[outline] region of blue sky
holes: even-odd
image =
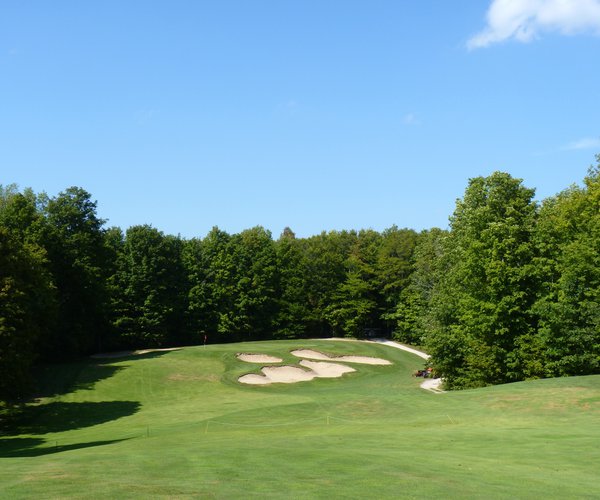
[[[521,179],[542,199],[582,180],[600,149],[600,0],[391,1],[277,0],[46,2],[3,1],[0,7],[0,184],[14,183],[53,195],[72,185],[84,187],[98,202],[98,215],[123,228],[146,222],[168,233],[202,237],[215,225],[232,233],[260,224],[277,236],[288,225],[301,237],[333,229],[385,228],[393,225],[416,228],[444,227],[469,178],[501,170]]]

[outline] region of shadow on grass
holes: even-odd
[[[133,401],[109,401],[107,402],[54,402],[37,406],[30,406],[24,409],[18,421],[5,433],[9,435],[30,434],[41,434],[68,431],[105,423],[136,413],[140,408],[140,403]]]
[[[105,357],[91,358],[96,362],[105,364],[106,363],[118,362],[123,361],[130,361],[155,358],[163,356],[170,353],[175,352],[181,348],[165,351],[151,351],[139,354],[135,354],[134,351],[123,351],[120,353],[116,353],[113,355],[108,355]]]
[[[47,442],[40,438],[10,438],[4,439],[0,438],[0,458],[30,457],[34,457],[64,452],[67,451],[106,445],[121,442],[131,438],[113,440],[99,441],[62,445],[58,442],[54,442],[54,446],[41,446]],[[52,445],[51,440],[48,444]]]
[[[125,361],[128,362],[159,357],[172,351],[155,351],[137,355],[125,353],[123,356],[107,358],[88,359],[67,363],[48,364],[38,365],[34,370],[34,376],[36,380],[36,388],[33,400],[48,397],[54,397],[78,390],[91,390],[96,383],[109,378],[127,367],[116,364]]]
[[[35,368],[36,388],[36,392],[33,398],[53,397],[78,390],[91,390],[95,384],[114,375],[124,367],[119,366],[115,366],[96,361],[81,361],[77,362],[58,364],[51,364],[39,366]]]

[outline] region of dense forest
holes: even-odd
[[[229,341],[337,336],[386,336],[427,349],[436,372],[445,378],[447,388],[467,388],[534,378],[600,373],[600,157],[598,166],[591,167],[582,187],[574,186],[540,203],[534,201],[534,191],[504,172],[471,179],[450,220],[449,229],[415,230],[392,227],[382,232],[371,230],[326,232],[300,239],[287,227],[277,240],[261,226],[232,235],[215,227],[203,238],[186,239],[164,234],[148,224],[122,229],[106,227],[89,192],[73,186],[54,197],[9,185],[0,188],[0,401],[17,401],[31,389],[31,369],[35,363],[68,360],[96,352],[131,348],[154,347]]]

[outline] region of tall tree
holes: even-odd
[[[30,384],[30,368],[37,354],[36,344],[48,333],[48,326],[54,323],[55,305],[52,283],[45,266],[45,253],[41,247],[22,242],[17,235],[5,227],[0,226],[0,400],[11,400],[24,395]]]
[[[279,275],[278,311],[275,328],[275,336],[281,338],[300,338],[307,335],[307,319],[310,313],[308,308],[306,274],[304,266],[304,258],[302,241],[297,239],[291,228],[285,228],[276,244],[277,264]]]
[[[113,291],[116,295],[114,324],[122,340],[131,347],[154,347],[168,345],[180,345],[183,341],[183,316],[185,308],[184,271],[181,259],[182,243],[179,238],[168,236],[148,225],[132,226],[127,230],[118,263],[118,270],[112,280]]]
[[[31,189],[25,189],[21,194],[16,185],[11,185],[4,187],[0,186],[0,226],[5,227],[7,229],[20,240],[34,245],[41,246],[41,232],[45,222],[43,215],[39,209],[38,204],[38,198]]]
[[[377,261],[381,244],[381,235],[373,230],[362,230],[356,235],[345,262],[345,279],[339,283],[326,310],[326,317],[330,324],[335,335],[358,337],[363,337],[366,328],[380,329],[381,325],[380,319],[382,300],[378,285]]]
[[[72,357],[98,349],[100,340],[108,328],[106,281],[107,277],[106,268],[107,257],[104,242],[103,220],[97,217],[96,202],[91,200],[91,195],[81,188],[71,187],[53,198],[44,200],[42,208],[47,219],[43,229],[42,241],[48,255],[49,266],[57,289],[60,323],[44,347],[45,356],[52,359]]]
[[[417,243],[418,235],[413,229],[398,229],[395,225],[383,232],[376,263],[377,287],[380,293],[382,302],[381,307],[381,318],[385,323],[387,333],[399,330],[399,321],[398,311],[403,300],[403,293],[410,283],[410,277],[413,271],[413,254]]]
[[[229,243],[231,250],[231,257],[235,274],[231,276],[230,288],[233,292],[233,307],[221,312],[219,323],[219,332],[227,332],[240,339],[261,339],[272,338],[277,307],[278,274],[275,247],[270,232],[258,226],[233,236]]]
[[[335,296],[339,287],[346,280],[346,262],[350,254],[350,250],[357,236],[355,231],[332,231],[328,233],[323,232],[319,235],[308,238],[303,243],[304,249],[303,253],[306,282],[306,293],[308,310],[307,323],[308,335],[320,337],[333,334],[333,327],[328,317],[328,307],[335,302]]]
[[[541,284],[539,298],[536,304],[536,311],[540,317],[540,334],[535,345],[537,351],[543,351],[545,364],[536,368],[550,376],[580,375],[600,372],[600,165],[590,169],[583,188],[573,187],[544,202],[536,234],[536,242],[540,253],[537,263],[537,270],[541,275]]]
[[[531,308],[535,295],[535,282],[533,275],[534,246],[532,242],[532,233],[536,218],[536,205],[533,201],[534,190],[523,187],[521,180],[512,178],[509,174],[497,172],[490,176],[471,179],[462,200],[458,200],[454,214],[451,219],[451,232],[446,240],[445,259],[436,296],[433,301],[436,323],[426,339],[434,365],[450,387],[472,387],[518,380],[524,376],[519,346],[534,334],[535,328]]]
[[[408,252],[410,247],[404,246],[405,254],[398,257],[402,262],[399,275],[401,279],[398,293],[395,303],[395,308],[387,314],[387,318],[395,322],[394,338],[401,341],[418,345],[422,344],[430,324],[430,314],[431,304],[434,288],[440,279],[440,268],[444,252],[444,239],[447,235],[447,231],[436,228],[420,232],[409,257]],[[407,270],[406,260],[410,257],[410,266]]]
[[[219,335],[221,341],[228,341],[227,330],[219,328],[221,317],[234,307],[235,271],[230,242],[232,236],[214,226],[203,240],[194,239],[186,243],[183,254],[183,262],[187,276],[188,283],[187,328],[191,335],[195,333],[201,337]]]

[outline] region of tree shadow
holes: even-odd
[[[61,445],[56,441],[54,446],[50,446],[40,447],[48,441],[40,438],[0,438],[0,458],[30,457],[34,457],[58,453],[66,451],[99,446],[121,442],[133,438],[89,442]]]
[[[36,367],[35,371],[36,385],[36,390],[33,398],[36,399],[47,397],[53,397],[78,390],[91,390],[95,384],[114,375],[119,371],[123,369],[123,367],[96,361],[81,361],[69,363],[43,365]]]
[[[135,351],[124,351],[115,353],[112,355],[108,355],[105,357],[94,357],[92,359],[99,363],[104,363],[102,364],[125,361],[133,361],[137,360],[157,358],[181,349],[180,348],[169,350],[150,350],[147,352],[135,354]]]
[[[125,351],[121,353],[115,353],[114,357],[86,359],[68,363],[46,364],[38,365],[34,370],[34,376],[36,380],[36,387],[33,399],[49,397],[54,397],[78,390],[91,390],[96,383],[114,376],[118,372],[127,367],[116,364],[124,361],[128,362],[159,357],[173,351],[153,351],[141,354],[135,354],[131,351]]]
[[[19,419],[7,430],[6,435],[35,434],[41,434],[63,432],[101,424],[134,414],[140,409],[141,403],[133,401],[108,401],[104,402],[53,402],[43,405],[26,407],[21,414]]]

